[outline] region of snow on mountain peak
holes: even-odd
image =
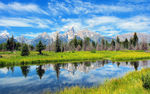
[[[9,35],[9,32],[8,34],[7,30],[5,30],[1,32],[0,35],[2,37],[7,37],[8,39]]]

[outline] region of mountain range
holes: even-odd
[[[41,39],[42,43],[46,44],[46,45],[50,44],[56,40],[57,33],[58,34],[59,34],[60,41],[61,40],[65,42],[68,42],[74,38],[76,35],[78,39],[85,39],[83,38],[88,37],[92,40],[96,42],[100,42],[102,38],[103,39],[104,37],[104,39],[109,41],[110,42],[113,38],[109,37],[105,37],[100,34],[99,33],[90,31],[87,29],[76,31],[75,30],[73,27],[71,28],[67,31],[62,33],[57,31],[58,32],[53,32],[49,34],[45,32],[41,34],[40,34],[36,37],[32,39],[28,39],[23,36],[17,37],[14,39],[17,41],[23,43],[31,44],[35,46]],[[150,34],[144,33],[137,33],[138,36],[140,41],[143,41],[143,39],[147,40],[147,42],[150,42]],[[9,33],[5,32],[4,32],[0,34],[0,43],[6,42],[9,37]],[[127,37],[128,39],[131,38],[133,35],[133,33],[130,33],[126,34],[118,35],[121,41],[125,40]],[[115,40],[116,38],[116,37],[114,38]]]

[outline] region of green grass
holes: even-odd
[[[148,69],[143,69],[140,71],[131,72],[124,76],[124,77],[116,79],[113,79],[104,83],[105,84],[98,86],[100,87],[86,88],[81,88],[77,86],[76,87],[66,88],[63,90],[59,92],[56,93],[61,94],[150,94],[150,89],[146,89],[143,87],[143,83],[141,77],[142,79],[142,75],[146,75],[146,74],[150,73],[150,68]],[[50,92],[47,92],[47,94],[50,94]]]
[[[93,53],[89,51],[82,51],[71,53],[73,52],[67,52],[59,53],[44,51],[44,55],[38,55],[38,53],[34,51],[30,52],[30,55],[28,56],[20,56],[20,52],[16,51],[18,52],[0,52],[0,55],[2,55],[2,58],[0,58],[0,64],[3,65],[9,65],[26,64],[33,64],[48,63],[53,62],[51,63],[58,62],[66,62],[81,61],[96,60],[105,59],[119,61],[137,60],[146,59],[150,59],[150,53],[149,53],[142,51],[131,51],[125,50],[127,51],[96,51],[96,53]]]

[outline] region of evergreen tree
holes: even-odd
[[[103,38],[101,41],[101,50],[104,50],[105,46],[105,40]]]
[[[60,41],[59,36],[58,33],[56,39],[55,52],[61,52],[61,39]]]
[[[117,35],[116,44],[116,50],[120,50],[121,46],[121,43],[119,37]]]
[[[129,43],[127,37],[124,42],[124,48],[128,49],[129,47]]]
[[[74,40],[73,40],[75,48],[77,48],[78,45],[77,36],[75,36]]]
[[[15,49],[16,43],[14,39],[13,34],[12,37],[11,37],[9,42],[10,42],[9,46],[10,44],[10,51],[14,51]]]
[[[16,44],[15,50],[21,50],[21,45],[18,41]]]
[[[40,40],[39,42],[36,46],[36,51],[38,51],[40,55],[41,53],[42,55],[42,49],[43,51],[46,47],[45,44],[44,46]]]
[[[84,38],[84,51],[86,51],[88,46],[90,45],[90,39],[91,38],[88,37]]]
[[[114,50],[116,45],[115,41],[112,39],[111,44],[112,50]]]
[[[81,49],[83,47],[83,43],[82,39],[80,40],[78,40],[78,45],[80,45]]]
[[[14,51],[15,49],[16,43],[13,36],[9,39],[9,37],[6,44],[6,47],[9,52],[10,51]]]
[[[30,54],[29,49],[27,44],[24,44],[24,45],[21,52],[21,56],[28,56]]]
[[[109,46],[109,44],[107,40],[105,42],[105,49],[107,50]]]
[[[92,45],[95,49],[96,48],[96,44],[95,41],[92,41]]]
[[[9,37],[7,40],[6,47],[9,52],[11,48],[10,46],[10,42]]]
[[[135,47],[138,43],[138,37],[136,32],[135,31],[133,38],[133,46]]]
[[[120,40],[118,36],[117,35],[117,40],[116,40],[118,44],[120,44]]]

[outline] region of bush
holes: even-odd
[[[25,44],[22,49],[21,54],[21,56],[28,56],[30,54],[29,50],[28,45]]]
[[[92,49],[94,50],[91,50],[91,53],[96,53],[96,49]]]
[[[150,89],[150,74],[146,74],[148,75],[142,75],[143,87],[147,89]]]

